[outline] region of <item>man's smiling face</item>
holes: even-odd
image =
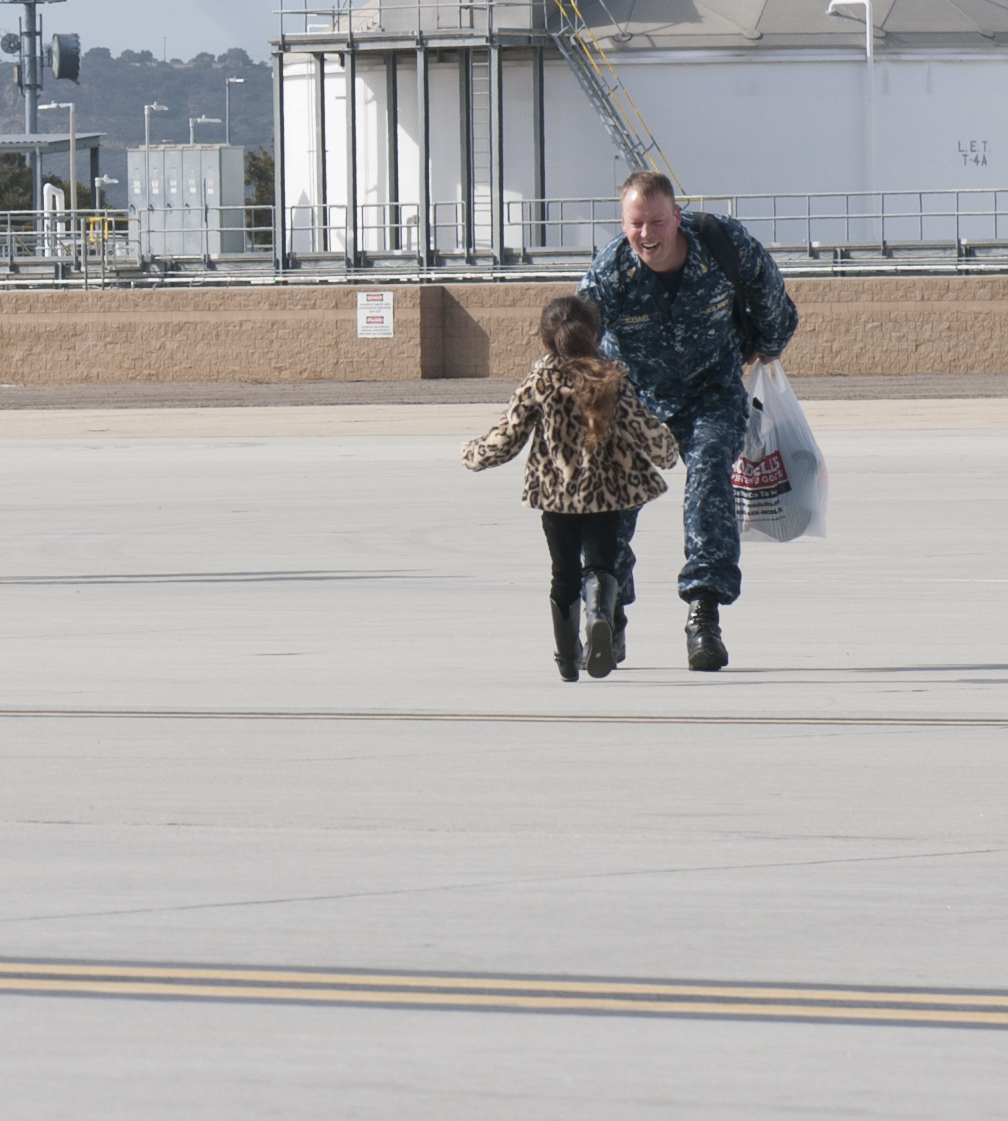
[[[680,251],[678,242],[680,221],[680,210],[665,194],[657,194],[645,200],[636,190],[632,189],[622,199],[622,228],[631,246],[643,263],[656,272],[666,272],[672,270],[679,262]]]

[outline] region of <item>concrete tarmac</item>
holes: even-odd
[[[681,557],[681,467],[669,473],[670,493],[641,514],[627,662],[607,680],[562,684],[551,661],[547,554],[536,514],[519,507],[521,462],[475,476],[461,469],[457,446],[499,411],[491,404],[219,410],[0,413],[4,545],[0,570],[0,1020],[4,1115],[19,1119],[340,1117],[370,1119],[852,1118],[1008,1118],[1008,768],[1008,501],[1002,481],[1008,400],[819,402],[808,408],[830,468],[829,538],[743,547],[744,597],[721,615],[732,664],[717,676],[688,673],[675,580]],[[698,995],[674,1014],[545,1010],[526,994],[599,983],[636,985],[640,1002],[674,981]],[[387,972],[356,1005],[343,981],[322,992],[304,970]],[[388,994],[432,986],[432,970],[472,993],[447,1009]],[[130,965],[175,972],[158,990],[128,989],[112,975]],[[241,971],[201,1000],[197,964]],[[523,996],[504,1011],[491,994],[509,984]],[[750,985],[779,995],[745,1011]],[[288,976],[317,991],[277,998]],[[84,987],[64,962],[96,968]],[[899,1021],[899,1000],[920,1010]]]

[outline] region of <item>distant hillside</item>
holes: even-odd
[[[272,70],[268,63],[254,63],[242,49],[233,49],[218,58],[204,52],[185,64],[180,60],[158,61],[148,52],[126,51],[116,59],[106,48],[93,48],[83,55],[80,84],[53,80],[47,69],[41,101],[72,101],[76,104],[78,132],[105,132],[102,142],[102,171],[121,181],[107,192],[109,206],[126,205],[126,147],[142,146],[144,138],[144,105],[156,101],[169,107],[169,112],[151,114],[151,141],[188,142],[190,117],[225,117],[225,78],[242,76],[246,83],[232,87],[232,142],[250,148],[271,146],[273,129],[272,102]],[[0,63],[0,133],[24,133],[24,101],[14,81],[13,63]],[[66,110],[40,113],[40,130],[64,133],[68,127]],[[208,141],[223,141],[224,125],[199,125],[196,138]],[[66,157],[44,168],[66,177]],[[87,178],[86,161],[77,176],[82,182]]]

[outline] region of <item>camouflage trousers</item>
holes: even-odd
[[[683,508],[685,565],[678,577],[678,595],[688,602],[705,592],[713,595],[720,604],[730,604],[738,598],[741,589],[740,544],[731,480],[733,464],[742,450],[749,412],[746,392],[740,379],[725,387],[711,387],[684,408],[666,419],[679,445],[680,455],[687,472]],[[619,531],[619,549],[615,570],[619,583],[618,604],[627,605],[635,601],[633,570],[636,559],[631,547],[639,509],[621,511]]]

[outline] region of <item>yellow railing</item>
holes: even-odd
[[[578,6],[577,0],[553,0],[565,19],[569,23],[573,37],[585,59],[598,78],[599,83],[631,134],[640,144],[644,156],[656,172],[662,170],[652,154],[654,151],[681,194],[685,193],[684,187],[654,137],[636,104],[622,82],[616,69],[585,20]],[[599,63],[608,70],[615,85],[608,83]],[[577,19],[573,19],[566,9],[565,3],[569,3]],[[581,30],[587,33],[591,46],[586,42]],[[636,118],[639,125],[639,131],[632,118]],[[626,106],[622,105],[621,98],[625,99]]]
[[[109,240],[116,227],[114,218],[100,216],[92,216],[87,219],[87,241],[94,244]]]

